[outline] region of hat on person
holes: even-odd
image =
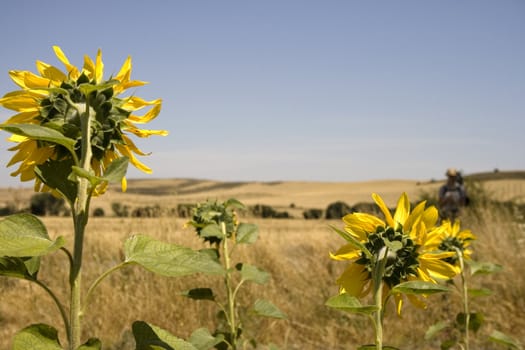
[[[455,168],[450,168],[448,169],[447,170],[446,175],[449,176],[457,176],[457,172]]]

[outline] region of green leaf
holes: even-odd
[[[502,270],[504,268],[501,265],[488,262],[484,262],[468,261],[471,270],[471,274],[472,276],[482,274],[490,274],[498,272]]]
[[[200,232],[200,236],[203,237],[217,237],[223,239],[224,235],[221,228],[218,224],[214,223],[212,224],[206,225]]]
[[[96,91],[100,91],[105,90],[109,88],[118,83],[118,80],[109,80],[103,84],[99,84],[95,85],[90,83],[83,83],[78,86],[78,89],[86,96],[90,94],[91,92]]]
[[[450,324],[446,321],[442,321],[433,325],[428,328],[425,334],[425,340],[429,340],[435,336],[435,335],[444,330],[450,327]]]
[[[358,249],[364,252],[366,256],[370,259],[374,257],[373,256],[371,252],[366,248],[364,244],[354,237],[346,232],[339,229],[335,227],[330,225],[330,227],[344,239],[357,249]]]
[[[478,289],[468,289],[468,295],[472,297],[476,297],[489,296],[493,294],[493,292],[489,289],[485,288],[482,288]]]
[[[330,298],[326,301],[325,305],[329,307],[348,312],[365,314],[369,315],[380,309],[374,305],[362,305],[358,299],[346,293],[344,293]]]
[[[469,330],[476,332],[480,329],[481,325],[483,324],[484,318],[482,313],[470,313],[469,320]],[[466,314],[464,313],[458,313],[456,316],[456,322],[458,329],[464,332],[466,323]]]
[[[224,340],[224,336],[221,334],[215,337],[211,335],[208,329],[204,328],[199,328],[192,333],[190,337],[189,341],[196,349],[201,350],[208,350],[213,348]]]
[[[120,157],[111,162],[103,175],[103,179],[111,183],[117,183],[121,181],[125,176],[127,172],[129,161],[129,157]]]
[[[100,340],[96,338],[90,338],[86,343],[77,348],[77,350],[100,350],[102,349],[102,345]]]
[[[16,334],[13,340],[13,350],[64,350],[60,345],[58,337],[58,333],[56,329],[50,326],[43,324],[33,324],[23,329]]]
[[[195,300],[207,300],[214,301],[215,297],[212,289],[208,288],[197,288],[189,290],[188,290],[181,293],[182,295]]]
[[[494,330],[489,336],[489,340],[490,340],[496,343],[502,344],[506,346],[510,347],[513,349],[522,350],[523,348],[521,343],[517,340],[512,337],[501,332],[496,330]]]
[[[245,205],[238,200],[234,198],[229,198],[224,204],[225,207],[232,207],[238,209],[244,209],[245,207]]]
[[[258,226],[254,224],[248,224],[242,223],[238,226],[237,230],[236,239],[236,243],[243,244],[251,244],[255,243],[258,237]]]
[[[399,293],[406,294],[431,294],[451,291],[447,287],[437,284],[431,282],[417,281],[410,281],[404,282],[399,284],[392,288],[390,293],[393,294]]]
[[[270,277],[270,274],[252,265],[246,264],[240,264],[240,270],[242,279],[246,281],[252,281],[258,284],[266,284]]]
[[[49,187],[54,189],[61,193],[63,197],[69,201],[69,203],[74,203],[77,197],[78,191],[78,183],[73,179],[69,178],[73,171],[74,162],[72,159],[54,160],[50,159],[44,163],[35,167],[35,175],[44,183]]]
[[[197,251],[174,244],[165,243],[143,235],[136,235],[129,238],[125,244],[125,259],[127,263],[137,263],[150,271],[164,276],[173,277],[188,275],[196,273],[215,274],[224,274],[225,272],[222,266],[208,254]]]
[[[136,343],[136,350],[199,350],[190,343],[183,340],[173,335],[161,328],[142,321],[135,321],[132,326],[132,330]]]
[[[4,276],[17,278],[34,281],[36,280],[36,275],[39,269],[28,269],[28,264],[26,264],[26,261],[30,261],[35,258],[27,259],[29,258],[9,257],[0,257],[0,275]],[[31,266],[31,262],[29,265]]]
[[[66,138],[63,134],[56,130],[39,125],[33,124],[0,124],[0,128],[8,132],[18,135],[24,136],[34,140],[38,140],[45,141],[64,146],[72,153],[74,153],[74,146],[76,142],[74,139]]]
[[[55,251],[61,248],[65,243],[63,237],[59,237],[54,241],[50,239],[45,226],[36,216],[28,214],[16,214],[7,217],[0,222],[0,256],[20,257],[41,256]]]
[[[286,319],[287,315],[280,310],[279,308],[269,301],[261,299],[257,299],[254,304],[253,311],[255,315],[260,316],[281,319]]]

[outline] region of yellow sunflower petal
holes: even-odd
[[[341,286],[348,294],[358,298],[364,297],[370,289],[366,288],[371,282],[369,275],[364,266],[358,264],[350,263],[343,273],[337,280],[337,284]]]
[[[33,118],[40,115],[40,112],[37,110],[33,110],[35,111],[23,112],[19,113],[9,118],[5,123],[6,124],[25,124],[38,123],[38,121]]]
[[[405,222],[409,216],[410,210],[410,203],[408,199],[407,193],[403,193],[398,200],[396,208],[393,219],[396,226],[392,226],[392,227],[403,226]]]
[[[127,156],[130,160],[131,163],[138,169],[146,173],[151,174],[152,172],[151,168],[148,167],[137,159],[130,151],[126,146],[116,144],[115,146],[122,155]]]
[[[353,260],[360,256],[361,252],[361,251],[350,244],[346,244],[340,248],[334,253],[330,253],[330,257],[335,260],[341,261],[344,260]]]
[[[0,104],[5,108],[13,110],[19,112],[33,112],[39,110],[39,102],[37,97],[33,94],[27,91],[14,91],[3,96],[0,100]]]
[[[395,223],[389,209],[386,205],[383,200],[378,194],[374,193],[373,192],[372,196],[375,202],[383,213],[385,218],[386,224],[390,227],[395,228]]]
[[[87,55],[84,56],[84,61],[83,70],[90,79],[93,79],[96,75],[96,70],[95,65],[92,59]]]
[[[158,105],[162,103],[162,99],[158,99],[150,101],[147,101],[139,97],[135,96],[130,96],[132,97],[127,98],[121,107],[127,110],[133,111],[138,110],[147,106],[156,105]]]
[[[64,64],[69,74],[70,78],[76,80],[79,76],[79,72],[76,66],[70,64],[69,60],[63,52],[61,48],[60,47],[55,45],[53,48],[55,54],[60,61]]]
[[[148,123],[152,120],[157,117],[160,112],[161,108],[161,103],[159,103],[153,106],[149,111],[142,116],[137,116],[132,114],[127,118],[131,121],[138,124]]]
[[[67,77],[62,71],[55,67],[41,61],[36,61],[36,65],[37,69],[41,75],[43,77],[49,79],[53,81],[54,85],[59,86],[61,82],[67,80]]]
[[[101,82],[103,78],[103,74],[104,66],[102,59],[102,53],[100,49],[99,49],[97,53],[95,68],[95,79],[97,84]]]

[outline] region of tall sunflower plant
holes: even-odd
[[[469,284],[470,278],[496,273],[504,269],[501,265],[489,262],[479,262],[472,259],[473,252],[471,243],[478,238],[470,230],[461,228],[460,220],[451,221],[445,220],[437,229],[433,230],[429,242],[429,246],[442,251],[455,252],[454,256],[444,259],[449,263],[456,265],[460,270],[459,283],[452,279],[447,282],[454,287],[454,295],[459,296],[461,309],[452,320],[439,321],[428,328],[424,338],[428,340],[440,336],[442,340],[440,348],[444,350],[455,348],[459,348],[463,350],[469,350],[477,347],[473,343],[472,334],[477,335],[484,323],[484,316],[482,312],[472,310],[470,303],[470,298],[488,297],[493,294],[489,288],[473,288]],[[509,335],[497,330],[493,330],[486,339],[510,349],[523,349],[521,343]]]
[[[375,349],[397,349],[383,343],[383,322],[388,301],[393,300],[396,312],[400,316],[405,299],[420,308],[426,308],[426,298],[431,294],[445,292],[450,290],[440,282],[453,278],[461,269],[445,260],[454,256],[456,252],[442,251],[431,245],[432,232],[437,228],[438,212],[434,206],[426,207],[426,202],[421,202],[412,209],[407,195],[403,193],[399,199],[393,215],[381,197],[375,193],[371,196],[382,213],[383,218],[366,213],[356,212],[343,217],[344,229],[332,228],[347,242],[329,257],[335,260],[347,262],[347,266],[336,282],[339,287],[339,294],[326,300],[326,306],[344,311],[368,316],[374,326],[375,336],[374,342],[359,347],[360,350]],[[361,300],[371,294],[372,303],[362,305]]]
[[[82,339],[90,331],[83,329],[83,317],[90,311],[89,300],[96,288],[109,274],[129,265],[139,265],[151,272],[170,277],[174,277],[196,273],[225,274],[222,266],[207,254],[174,244],[164,243],[142,234],[133,235],[124,243],[124,260],[110,268],[85,288],[82,283],[83,247],[89,215],[91,197],[104,195],[110,183],[119,183],[124,192],[126,188],[126,171],[129,163],[147,174],[152,170],[136,157],[147,155],[136,146],[131,137],[145,138],[155,135],[167,136],[167,131],[140,129],[139,125],[148,123],[159,115],[162,99],[148,101],[132,94],[126,94],[128,89],[143,86],[145,82],[131,79],[132,62],[129,56],[116,75],[105,80],[101,49],[93,60],[86,55],[81,70],[71,63],[60,47],[54,45],[53,49],[58,59],[65,67],[65,71],[42,61],[35,62],[38,75],[29,71],[11,70],[8,75],[20,89],[6,94],[0,99],[0,105],[17,113],[0,124],[0,129],[11,134],[8,140],[16,145],[8,149],[14,153],[7,167],[18,165],[11,175],[25,182],[33,182],[35,191],[48,192],[64,199],[70,207],[73,221],[74,241],[69,245],[63,236],[50,237],[43,222],[33,215],[17,214],[9,216],[0,221],[0,275],[17,278],[31,282],[42,288],[55,303],[63,323],[63,333],[50,325],[35,323],[14,334],[12,349],[16,350],[33,349],[102,349],[101,341],[94,336]],[[45,281],[56,276],[39,277],[40,266],[45,263],[45,257],[56,252],[64,253],[65,260],[69,263],[68,293],[66,300],[60,300],[59,295]],[[192,345],[179,339],[173,339],[178,344]],[[137,337],[141,342],[141,332]],[[136,112],[146,110],[141,114]]]

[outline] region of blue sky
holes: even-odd
[[[154,178],[199,178],[234,181],[268,181],[291,180],[324,181],[359,181],[377,179],[418,179],[443,178],[446,167],[457,167],[467,174],[481,171],[525,169],[525,2],[520,0],[358,1],[309,0],[219,1],[39,1],[19,0],[3,4],[0,13],[0,30],[4,37],[0,59],[0,95],[16,89],[6,72],[12,69],[36,71],[34,63],[38,59],[62,68],[51,47],[59,44],[74,65],[82,66],[85,53],[94,58],[98,48],[102,49],[106,77],[117,72],[128,55],[133,59],[133,78],[150,82],[136,90],[136,95],[150,99],[161,97],[164,101],[161,115],[147,127],[170,130],[168,137],[155,137],[137,142],[142,150],[153,153],[141,160],[154,169]],[[2,184],[19,184],[8,175],[15,168],[4,168],[12,155],[8,150],[7,134],[2,132],[0,147],[0,180]],[[6,120],[12,111],[0,108],[0,121]],[[129,177],[146,177],[143,173],[130,169]]]

